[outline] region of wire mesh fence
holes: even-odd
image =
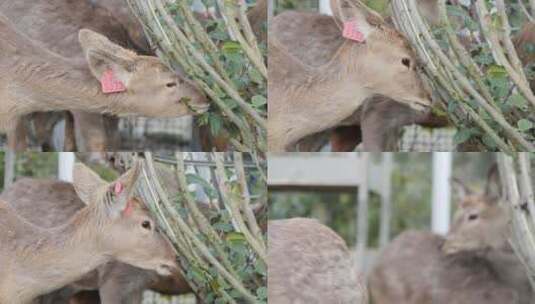
[[[421,152],[444,151],[455,151],[456,147],[454,143],[454,137],[457,130],[450,128],[428,129],[415,125],[404,128],[403,135],[399,143],[399,152]]]
[[[121,119],[119,125],[119,129],[121,136],[121,149],[144,149],[149,142],[155,151],[170,148],[174,150],[179,149],[183,149],[189,145],[192,139],[192,118],[188,115],[187,117],[163,119],[162,118],[154,119],[141,117],[133,118]]]
[[[143,294],[143,300],[142,304],[197,304],[197,302],[194,295],[173,296],[174,297],[166,295],[162,295],[158,293],[148,291]]]

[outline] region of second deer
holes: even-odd
[[[403,233],[384,249],[369,279],[369,287],[371,296],[375,304],[399,303],[414,304],[500,304],[504,303],[527,304],[533,299],[534,294],[523,266],[508,242],[508,212],[500,201],[499,186],[496,171],[491,169],[485,192],[475,193],[462,184],[457,184],[456,192],[459,196],[458,208],[450,232],[444,237],[429,232],[417,231],[409,231]]]
[[[135,183],[139,174],[139,164],[111,184],[107,184],[88,168],[81,164],[77,164],[74,173],[74,186],[80,198],[88,205],[77,212],[65,223],[52,228],[41,228],[24,219],[8,203],[0,202],[0,268],[2,272],[0,279],[0,304],[26,304],[38,297],[79,279],[91,271],[108,262],[116,260],[145,269],[157,271],[160,275],[172,275],[177,269],[176,255],[169,241],[159,233],[155,223],[145,207],[132,194]]]

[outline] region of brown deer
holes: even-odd
[[[354,269],[350,253],[344,241],[334,231],[312,219],[295,218],[286,220],[275,220],[269,222],[268,237],[269,252],[268,257],[268,298],[270,302],[279,304],[302,303],[329,303],[352,304],[366,303],[367,297],[364,286],[360,282]]]
[[[422,113],[414,110],[389,98],[375,96],[364,102],[362,108],[342,122],[342,125],[323,133],[310,135],[299,142],[298,147],[298,151],[316,151],[329,141],[333,152],[349,152],[354,150],[362,142],[362,151],[396,151],[398,148],[398,143],[402,129],[405,126],[416,124],[424,127],[435,128],[447,127],[450,123],[446,117],[438,116],[430,112],[426,113]]]
[[[120,262],[110,262],[96,269],[77,282],[70,282],[69,287],[41,298],[39,303],[51,303],[58,304],[65,303],[75,291],[86,290],[98,290],[103,303],[127,303],[132,304],[141,303],[141,297],[144,290],[151,289],[168,294],[184,294],[192,291],[187,282],[183,277],[177,274],[172,276],[161,276],[156,272],[142,269]],[[50,229],[68,222],[78,212],[84,208],[85,204],[78,196],[72,184],[54,180],[22,178],[4,190],[0,198],[5,201],[23,218],[29,222],[41,228]]]
[[[0,249],[0,265],[3,273],[0,279],[0,302],[7,304],[29,303],[38,296],[54,290],[79,279],[86,274],[112,260],[116,260],[143,268],[156,271],[162,275],[170,275],[176,271],[177,267],[175,252],[168,240],[159,233],[155,223],[142,203],[132,195],[140,169],[139,163],[112,184],[107,184],[88,168],[79,163],[75,166],[73,186],[81,200],[88,204],[65,223],[53,228],[41,228],[27,221],[5,202],[0,202],[0,240],[3,245]]]
[[[369,280],[369,287],[371,296],[375,304],[397,303],[418,304],[467,303],[484,304],[512,303],[525,304],[530,303],[533,293],[523,266],[512,250],[507,240],[508,228],[508,213],[499,201],[499,188],[496,170],[490,170],[485,192],[476,194],[464,185],[457,183],[456,193],[459,194],[459,203],[450,232],[444,237],[429,232],[417,231],[404,232],[383,250],[377,264],[371,274]]]
[[[3,56],[0,60],[3,67],[0,79],[0,93],[5,101],[0,110],[2,129],[8,130],[13,128],[17,117],[30,112],[51,110],[74,109],[128,115],[135,114],[156,117],[178,116],[206,111],[208,106],[205,98],[190,82],[170,71],[155,57],[139,56],[112,43],[104,37],[88,30],[80,31],[79,38],[87,63],[73,59],[65,59],[49,51],[41,45],[31,40],[22,33],[3,15],[0,20],[0,47]],[[126,92],[107,94],[101,93],[98,79],[108,72],[125,86]],[[4,2],[0,7],[2,12],[13,6],[13,2]],[[88,63],[90,69],[84,66]],[[146,101],[151,100],[150,106]],[[42,20],[38,18],[32,20]]]
[[[362,151],[396,151],[398,147],[398,142],[403,127],[414,124],[431,128],[437,128],[449,126],[449,122],[446,117],[438,116],[431,112],[423,113],[385,96],[373,96],[363,102],[362,106],[354,113],[345,119],[332,129],[316,134],[311,135],[301,140],[297,146],[299,151],[317,151],[329,142],[333,152],[347,152],[352,151],[362,142]],[[417,4],[423,17],[432,25],[437,25],[439,21],[439,14],[436,0],[418,0]],[[394,27],[393,21],[389,16],[385,20],[390,26]]]
[[[331,4],[335,17],[325,16],[313,13],[285,12],[273,18],[269,25],[269,80],[268,89],[269,101],[268,142],[270,151],[290,150],[302,137],[335,127],[361,107],[364,101],[375,95],[387,96],[418,111],[425,112],[431,105],[431,101],[418,75],[416,57],[407,40],[397,31],[387,25],[379,16],[364,9],[351,6],[352,0],[332,0]],[[348,30],[356,30],[357,41],[344,38],[341,29],[343,23]]]
[[[31,39],[38,40],[46,47],[64,57],[73,58],[83,58],[83,52],[77,40],[77,31],[82,28],[89,28],[106,36],[112,41],[124,47],[130,48],[143,55],[151,55],[150,48],[144,36],[142,26],[131,13],[126,2],[113,0],[105,1],[69,1],[65,0],[57,1],[35,1],[21,0],[16,3],[4,8],[4,12],[11,20],[15,20],[17,27],[28,34]],[[27,122],[19,132],[18,151],[26,148],[25,136],[31,128],[27,128],[26,124],[38,126],[35,136],[36,143],[45,151],[51,151],[53,146],[52,128],[63,118],[68,122],[66,129],[64,151],[108,151],[119,150],[120,142],[117,117],[110,115],[80,111],[71,111],[72,115],[66,113],[62,116],[54,115],[49,112],[42,112],[32,113],[29,120],[23,119]],[[37,3],[42,9],[32,9]],[[43,21],[36,23],[35,19]],[[43,125],[50,126],[42,129]]]
[[[330,138],[332,152],[340,152],[353,151],[361,142],[363,151],[396,151],[401,128],[408,125],[415,124],[425,127],[434,128],[440,128],[448,126],[449,122],[446,117],[437,116],[432,113],[419,113],[390,99],[379,96],[372,98],[376,100],[364,104],[371,104],[370,109],[359,111],[343,122],[347,125],[337,127],[331,131]],[[535,27],[533,23],[527,22],[514,38],[515,46],[524,65],[535,63],[535,54],[529,51],[528,45],[535,44]],[[432,25],[440,24],[437,0],[419,0],[417,3],[424,18]],[[299,151],[308,151],[326,143],[328,134],[316,134],[299,144]],[[459,35],[462,44],[468,49],[476,42],[474,38],[460,30]],[[457,16],[450,16],[450,21],[459,26],[465,22]],[[531,79],[531,86],[535,91],[535,80]],[[320,143],[316,143],[318,136]]]

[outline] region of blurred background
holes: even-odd
[[[296,217],[315,218],[335,230],[355,252],[364,253],[357,257],[362,271],[369,270],[379,249],[406,229],[431,230],[444,235],[448,230],[451,217],[455,209],[455,195],[450,188],[450,179],[454,177],[460,179],[469,186],[482,191],[485,184],[488,169],[495,161],[495,156],[491,153],[463,153],[436,152],[432,153],[290,153],[270,154],[269,161],[268,188],[269,192],[269,220]]]

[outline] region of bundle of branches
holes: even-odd
[[[207,113],[201,115],[197,122],[209,125],[212,136],[218,136],[222,131],[236,151],[265,151],[267,99],[267,83],[266,50],[265,43],[259,44],[247,17],[248,5],[246,1],[204,0],[195,0],[197,5],[205,6],[203,13],[195,13],[192,9],[192,1],[146,0],[127,0],[131,8],[142,24],[152,45],[158,49],[158,55],[172,67],[180,67],[207,95],[215,106]]]
[[[535,130],[533,126],[535,109],[535,98],[528,81],[530,71],[522,65],[512,40],[512,34],[526,20],[531,18],[523,0],[511,1],[498,0],[494,1],[476,0],[470,8],[460,4],[446,5],[446,0],[438,0],[439,19],[437,25],[431,26],[418,11],[417,0],[392,0],[393,16],[397,27],[406,34],[423,64],[424,72],[428,77],[433,90],[443,105],[453,123],[457,126],[456,143],[461,143],[469,140],[480,150],[500,150],[505,152],[522,151],[535,151]],[[457,32],[463,27],[471,33],[482,34],[474,36],[472,41],[461,41]],[[533,12],[535,12],[535,2],[530,0]],[[450,1],[454,3],[467,1]],[[514,20],[509,16],[515,16]]]
[[[265,165],[256,160],[253,154],[236,153],[196,153],[192,154],[178,153],[174,155],[154,155],[144,152],[145,158],[141,176],[137,187],[138,193],[145,201],[176,249],[184,278],[188,281],[201,303],[267,303],[266,235],[267,225],[267,190],[265,186]],[[200,201],[198,194],[199,190],[206,199]]]
[[[504,200],[508,204],[512,217],[512,244],[515,251],[522,261],[527,271],[532,286],[535,291],[535,198],[533,190],[535,180],[532,173],[535,168],[535,156],[531,153],[519,153],[513,156],[500,153],[498,156],[498,166],[503,187],[502,191]]]

